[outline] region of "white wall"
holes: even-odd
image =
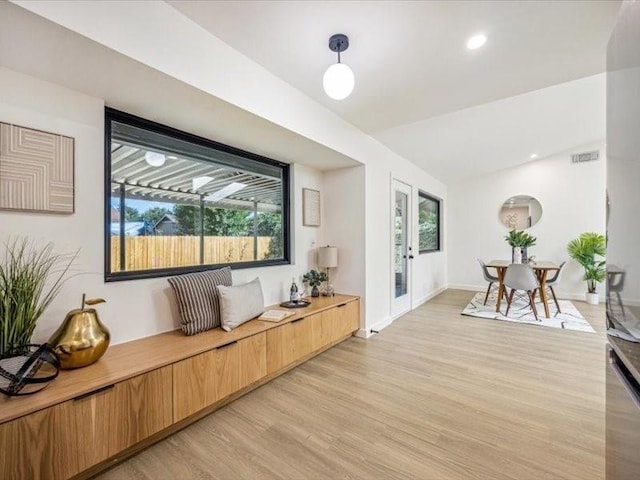
[[[323,208],[323,219],[325,243],[338,247],[338,268],[330,270],[330,280],[337,292],[346,292],[365,297],[366,260],[365,255],[366,244],[365,233],[365,166],[355,167],[324,172]],[[364,328],[365,313],[363,308],[361,314],[361,327]]]
[[[605,233],[605,175],[606,165],[604,144],[582,146],[572,151],[577,152],[599,149],[601,153],[601,161],[581,164],[572,164],[568,152],[455,184],[449,186],[448,276],[450,288],[480,289],[487,288],[476,259],[511,259],[511,249],[503,239],[508,231],[499,221],[498,213],[505,199],[517,195],[530,195],[540,200],[543,212],[540,221],[527,231],[538,238],[536,245],[528,250],[529,255],[533,255],[539,260],[550,260],[558,263],[569,258],[565,250],[568,242],[583,232],[590,231]],[[577,263],[571,260],[557,293],[562,297],[583,299],[586,285],[581,279],[583,272]],[[600,285],[599,292],[604,294],[604,286]]]
[[[76,156],[75,192],[76,214],[62,215],[0,211],[0,241],[5,241],[9,236],[26,235],[37,240],[54,242],[58,251],[81,250],[73,271],[80,274],[68,282],[59,296],[39,321],[33,341],[45,341],[63,319],[68,310],[78,307],[82,293],[106,298],[107,302],[100,310],[103,321],[110,328],[114,344],[173,329],[178,326],[174,300],[165,278],[103,283],[103,210],[104,206],[103,175],[104,101],[0,67],[0,116],[2,121],[75,137]],[[293,255],[294,265],[238,270],[233,272],[234,283],[249,281],[257,276],[261,277],[266,303],[277,303],[287,296],[292,276],[298,277],[312,266],[309,253],[311,245],[324,241],[321,228],[303,227],[301,215],[301,191],[303,187],[322,189],[322,173],[312,168],[292,165],[293,216],[295,244]]]

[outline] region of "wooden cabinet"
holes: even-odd
[[[173,403],[174,421],[179,421],[207,407],[252,383],[266,376],[266,334],[264,332],[253,336],[226,344],[212,350],[176,363],[173,367]]]
[[[289,366],[296,364],[351,334],[359,326],[359,299],[342,295],[313,299],[311,306],[279,324],[257,321],[244,324],[230,332],[215,329],[194,337],[187,337],[179,332],[170,332],[112,347],[100,361],[84,369],[65,371],[43,392],[24,398],[0,398],[0,480],[62,480],[95,472],[102,464],[110,465],[125,452],[133,452],[154,434],[171,432],[174,424],[208,408],[212,411],[218,402],[261,383]]]
[[[66,479],[118,453],[128,447],[169,426],[172,422],[171,407],[171,367],[165,367],[101,389],[97,391],[0,425],[0,447],[2,454],[0,465],[0,477],[4,480],[47,480]]]

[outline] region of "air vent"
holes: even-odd
[[[597,151],[585,152],[581,153],[571,154],[571,159],[572,163],[581,163],[599,160],[599,151],[595,150]]]

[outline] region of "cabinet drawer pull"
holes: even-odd
[[[296,319],[290,322],[292,324],[297,323],[303,320],[304,318],[305,317],[297,319]]]
[[[73,399],[74,401],[78,401],[87,398],[96,394],[110,390],[114,388],[116,384],[112,384],[97,389],[93,391],[82,394],[78,396]]]
[[[346,305],[346,303],[345,303],[338,305],[337,308],[345,307]]]
[[[226,344],[216,347],[217,350],[220,350],[234,345],[238,343],[237,341],[233,341]]]

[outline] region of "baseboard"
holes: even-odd
[[[474,285],[462,284],[448,284],[446,288],[449,289],[453,289],[471,291],[480,291],[478,292],[486,291],[486,284],[483,288],[483,286]]]
[[[356,336],[360,336],[362,338],[367,338],[371,337],[374,333],[372,332],[379,332],[392,323],[395,318],[389,316],[380,320],[376,323],[368,327],[366,331],[361,332],[361,329],[356,334]]]
[[[366,339],[370,338],[373,334],[370,330],[362,329],[358,329],[354,334],[355,337]]]
[[[431,292],[419,299],[413,302],[412,309],[415,309],[438,295],[443,292],[448,288],[447,286],[443,286]]]

